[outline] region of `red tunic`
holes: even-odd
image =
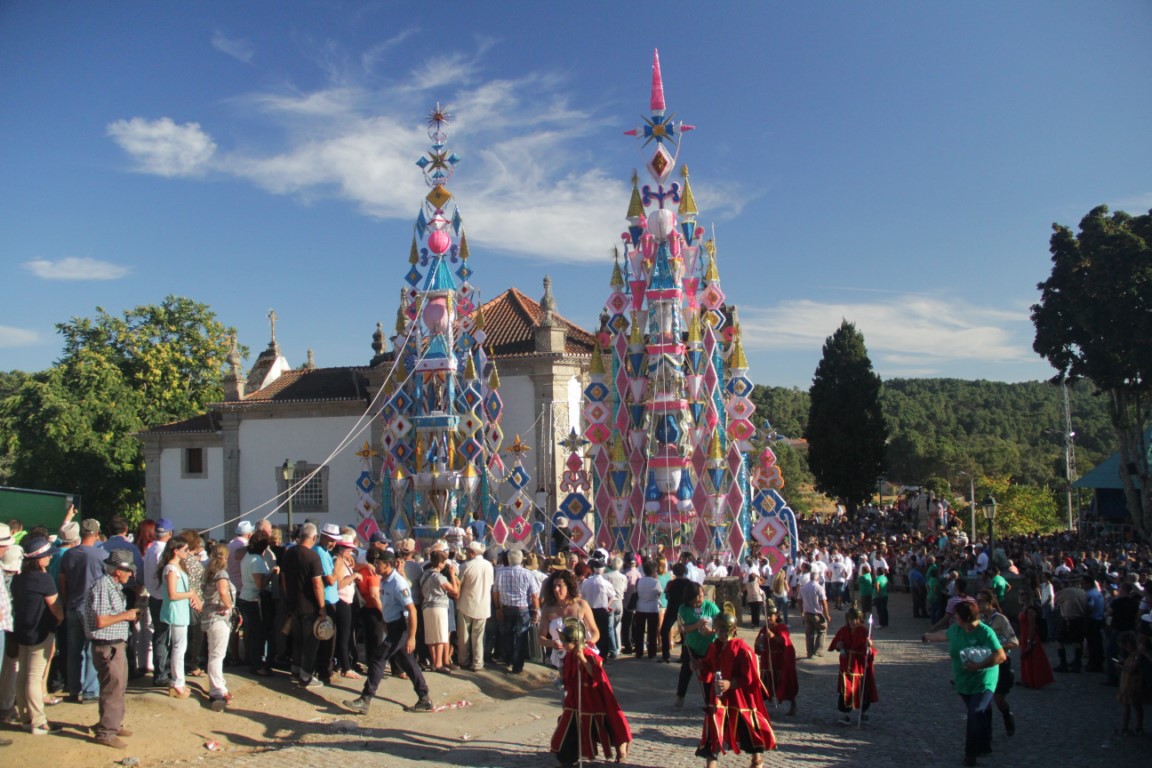
[[[838,700],[838,708],[845,712],[861,708],[862,703],[872,704],[878,701],[878,696],[874,666],[875,650],[868,648],[868,632],[862,625],[853,629],[847,624],[839,629],[830,644],[829,650],[840,651],[838,647],[842,641],[846,647],[839,657]]]
[[[1036,608],[1026,608],[1018,617],[1020,629],[1019,640],[1021,647],[1021,684],[1029,688],[1039,689],[1055,681],[1045,649],[1039,639],[1037,622],[1042,621]]]
[[[733,638],[725,642],[714,642],[700,663],[700,677],[708,693],[704,728],[697,754],[719,754],[730,749],[739,755],[742,748],[739,731],[743,731],[753,753],[777,748],[774,734],[766,707],[758,660],[752,649],[742,639]],[[714,682],[717,671],[732,684],[722,696],[717,697]]]
[[[575,652],[565,655],[562,673],[565,688],[564,707],[551,741],[551,752],[559,754],[567,736],[579,717],[579,737],[580,751],[585,761],[596,758],[598,744],[608,758],[613,747],[631,742],[632,736],[628,722],[617,701],[610,682],[603,668],[603,662],[594,650],[585,647],[583,656],[588,660],[591,674],[582,667]],[[573,755],[571,762],[577,762]]]
[[[795,702],[798,692],[798,677],[796,667],[796,652],[786,624],[776,622],[768,627],[762,627],[754,645],[759,653],[761,673],[769,698],[779,703],[784,701]],[[769,628],[775,636],[768,640],[767,633]]]

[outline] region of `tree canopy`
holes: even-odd
[[[1042,300],[1031,308],[1036,333],[1033,348],[1058,371],[1057,378],[1088,379],[1108,395],[1109,415],[1116,431],[1121,457],[1121,477],[1134,526],[1141,537],[1152,542],[1152,487],[1150,483],[1148,448],[1143,439],[1149,424],[1149,407],[1152,396],[1152,213],[1134,217],[1121,211],[1110,215],[1107,206],[1096,206],[1081,220],[1078,232],[1054,223],[1050,244],[1052,270],[1048,279],[1038,285]]]
[[[865,347],[864,338],[846,319],[824,345],[822,358],[816,370],[810,392],[810,404],[806,436],[809,443],[809,466],[815,479],[816,490],[834,498],[843,499],[850,516],[854,516],[856,507],[870,499],[877,486],[877,481],[885,472],[885,447],[888,437],[888,429],[881,405],[881,380],[874,372]]]
[[[74,318],[56,327],[65,340],[62,355],[51,369],[20,379],[18,385],[0,403],[0,434],[6,483],[32,488],[75,492],[82,495],[88,513],[105,518],[115,512],[132,514],[141,508],[144,496],[143,459],[135,431],[203,413],[208,403],[222,399],[221,377],[233,330],[222,325],[207,305],[171,295],[160,304],[139,306],[115,316],[98,307],[95,318]]]

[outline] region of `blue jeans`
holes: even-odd
[[[85,635],[83,616],[80,609],[69,609],[65,612],[68,625],[67,670],[67,692],[74,696],[80,695],[86,698],[97,699],[99,692],[99,685],[92,657],[91,646]]]
[[[992,723],[992,709],[991,704],[995,691],[988,690],[977,694],[960,694],[967,708],[965,748],[965,754],[974,756],[991,751]]]
[[[529,622],[529,611],[525,608],[503,607],[502,612],[502,626],[501,626],[504,657],[503,661],[510,665],[512,672],[518,672],[523,669],[527,653],[527,633]]]
[[[162,599],[150,596],[148,607],[153,629],[152,643],[153,655],[153,686],[166,687],[171,680],[169,658],[170,625],[160,619],[161,610],[163,603]]]
[[[782,616],[784,623],[787,624],[789,620],[788,606],[789,602],[787,597],[780,598],[772,598],[775,605],[776,605],[778,613]]]

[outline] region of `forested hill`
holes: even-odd
[[[882,401],[889,428],[888,479],[907,484],[920,484],[943,478],[955,491],[967,487],[967,478],[959,473],[973,471],[978,475],[1009,475],[1016,482],[1032,485],[1056,485],[1064,481],[1064,413],[1061,387],[1043,382],[1011,383],[949,379],[893,379],[883,382]],[[1115,436],[1106,412],[1106,402],[1088,382],[1080,382],[1069,391],[1077,470],[1080,476],[1116,450]],[[757,386],[753,396],[758,424],[766,417],[781,436],[800,437],[805,433],[809,399],[807,390]]]

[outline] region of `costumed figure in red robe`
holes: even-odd
[[[1045,650],[1040,640],[1040,622],[1043,621],[1039,603],[1034,603],[1025,607],[1018,617],[1020,630],[1019,639],[1021,650],[1021,684],[1028,688],[1038,689],[1054,682],[1053,672]]]
[[[579,618],[571,617],[565,620],[559,635],[566,651],[561,674],[565,691],[563,710],[552,738],[550,748],[562,766],[575,766],[581,759],[593,761],[601,748],[606,758],[615,750],[615,761],[620,764],[625,760],[632,737],[628,722],[617,701],[601,660],[595,651],[584,647],[584,627]]]
[[[837,631],[830,644],[829,650],[839,652],[838,700],[837,705],[839,711],[847,713],[860,709],[863,720],[871,704],[878,701],[874,661],[876,653],[863,619],[863,613],[854,605],[846,614],[846,624]],[[851,723],[851,714],[846,714],[841,722]]]
[[[774,603],[768,601],[766,605],[767,619],[766,626],[762,627],[755,641],[755,650],[759,655],[762,679],[769,699],[779,704],[789,702],[788,716],[796,713],[796,699],[798,692],[798,677],[796,667],[796,652],[787,625],[781,621]]]
[[[729,749],[736,753],[746,752],[752,755],[751,767],[763,765],[763,752],[776,749],[776,742],[765,702],[765,693],[758,659],[752,648],[737,636],[735,611],[731,604],[725,604],[724,611],[715,618],[716,640],[711,644],[707,653],[696,665],[703,686],[707,692],[703,733],[696,755],[706,759],[706,768],[717,768],[719,755]]]

